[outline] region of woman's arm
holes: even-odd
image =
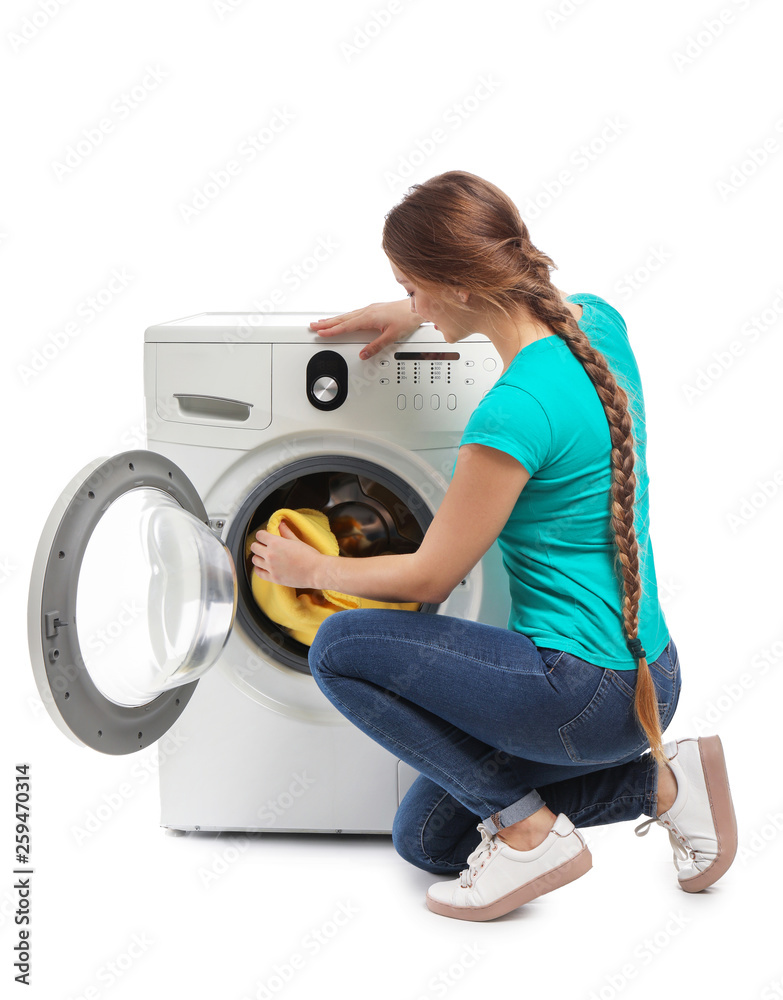
[[[412,308],[411,300],[407,298],[399,301],[376,303],[336,316],[311,322],[310,327],[321,336],[325,337],[359,331],[380,330],[380,335],[364,346],[359,355],[362,360],[368,359],[390,344],[405,338],[417,329],[425,321]]]
[[[529,477],[527,470],[518,461],[502,451],[480,444],[466,444],[460,448],[454,474],[445,496],[417,551],[407,554],[354,558],[323,555],[299,539],[285,523],[281,523],[281,538],[260,530],[252,546],[254,571],[266,580],[298,588],[328,589],[379,601],[441,603],[478,562],[499,535]]]

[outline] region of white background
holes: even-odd
[[[780,239],[783,126],[779,49],[783,18],[776,0],[510,2],[442,0],[214,4],[205,0],[69,1],[8,0],[2,7],[2,205],[0,209],[3,364],[2,608],[5,633],[0,881],[1,989],[41,998],[176,996],[233,998],[337,992],[399,998],[517,995],[578,998],[711,995],[764,998],[783,994],[778,922],[783,814],[777,755],[783,648],[780,571],[783,456],[779,402],[783,297]],[[587,831],[595,865],[587,877],[497,921],[479,925],[435,916],[423,904],[431,877],[398,858],[388,837],[166,837],[160,829],[153,750],[132,758],[104,757],[71,744],[42,712],[30,669],[25,630],[30,567],[40,530],[62,487],[91,459],[143,444],[142,334],[149,324],[204,311],[259,309],[277,292],[276,308],[333,313],[401,295],[379,245],[384,214],[413,182],[458,167],[496,182],[519,204],[535,244],[554,258],[559,289],[599,293],[624,313],[643,378],[648,417],[651,526],[664,610],[683,665],[683,693],[669,739],[719,731],[727,754],[740,830],[740,853],[731,871],[709,892],[691,897],[677,888],[667,837],[658,827],[638,841],[629,823]],[[33,766],[33,988],[13,984],[13,772],[20,760]],[[290,123],[203,209],[185,220],[183,210],[253,135],[283,111]],[[133,790],[110,820],[80,844],[74,832],[124,782]],[[69,150],[108,119],[112,127],[71,169],[59,169]],[[126,272],[125,286],[92,316],[87,301],[108,285],[115,270]],[[294,282],[320,240],[335,246],[328,259]],[[143,99],[123,113],[115,102],[134,92]],[[217,864],[226,872],[207,886],[201,874]]]

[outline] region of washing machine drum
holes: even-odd
[[[432,518],[431,512],[419,494],[393,472],[369,461],[348,456],[326,455],[299,460],[278,470],[260,483],[245,500],[232,523],[226,542],[237,567],[238,587],[237,620],[254,642],[273,660],[309,674],[307,658],[309,647],[293,638],[286,628],[271,620],[258,605],[252,593],[252,563],[248,550],[256,532],[263,527],[274,512],[282,508],[319,510],[325,514],[338,543],[341,555],[356,557],[408,553],[417,549]],[[435,605],[423,604],[420,611],[435,611]]]

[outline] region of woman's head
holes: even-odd
[[[414,186],[386,216],[381,245],[390,261],[396,278],[416,294],[416,312],[437,324],[447,340],[458,340],[469,331],[471,312],[478,310],[495,319],[524,315],[545,326],[564,340],[591,380],[604,407],[611,438],[611,524],[616,546],[615,565],[623,590],[620,612],[627,643],[637,638],[641,587],[638,547],[634,528],[635,462],[632,422],[626,392],[618,385],[604,355],[595,349],[549,277],[556,264],[531,243],[527,228],[512,200],[492,183],[465,171],[449,171]],[[645,654],[641,651],[636,689],[636,711],[657,760],[664,762],[656,693]]]
[[[530,300],[545,287],[552,289],[548,271],[555,266],[552,260],[533,246],[515,203],[495,185],[465,171],[449,171],[412,187],[407,195],[386,216],[381,246],[389,259],[395,277],[414,297],[415,309],[422,317],[437,324],[446,339],[457,339],[475,330],[476,315],[486,316],[490,323],[520,315],[531,319]]]

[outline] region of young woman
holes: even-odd
[[[433,614],[377,609],[334,614],[321,625],[310,651],[311,672],[326,697],[360,729],[420,772],[396,813],[392,841],[403,858],[432,873],[458,876],[431,886],[425,902],[436,913],[469,920],[492,919],[582,875],[592,866],[589,850],[577,828],[647,816],[637,834],[657,822],[669,832],[680,887],[694,893],[712,884],[729,868],[736,850],[736,825],[720,738],[716,736],[661,744],[680,692],[680,663],[659,603],[650,537],[644,401],[639,373],[621,314],[596,294],[563,294],[550,281],[551,259],[534,246],[516,207],[498,187],[468,172],[450,171],[413,187],[385,218],[382,247],[411,302],[377,304],[312,324],[324,336],[356,330],[381,330],[360,356],[366,358],[430,320],[450,345],[477,331],[491,339],[505,367],[467,422],[449,489],[416,553],[352,559],[324,555],[300,541],[284,522],[279,537],[260,530],[252,547],[254,570],[264,579],[299,588],[332,589],[382,601],[442,602],[497,539],[509,577],[512,606],[508,629]]]

